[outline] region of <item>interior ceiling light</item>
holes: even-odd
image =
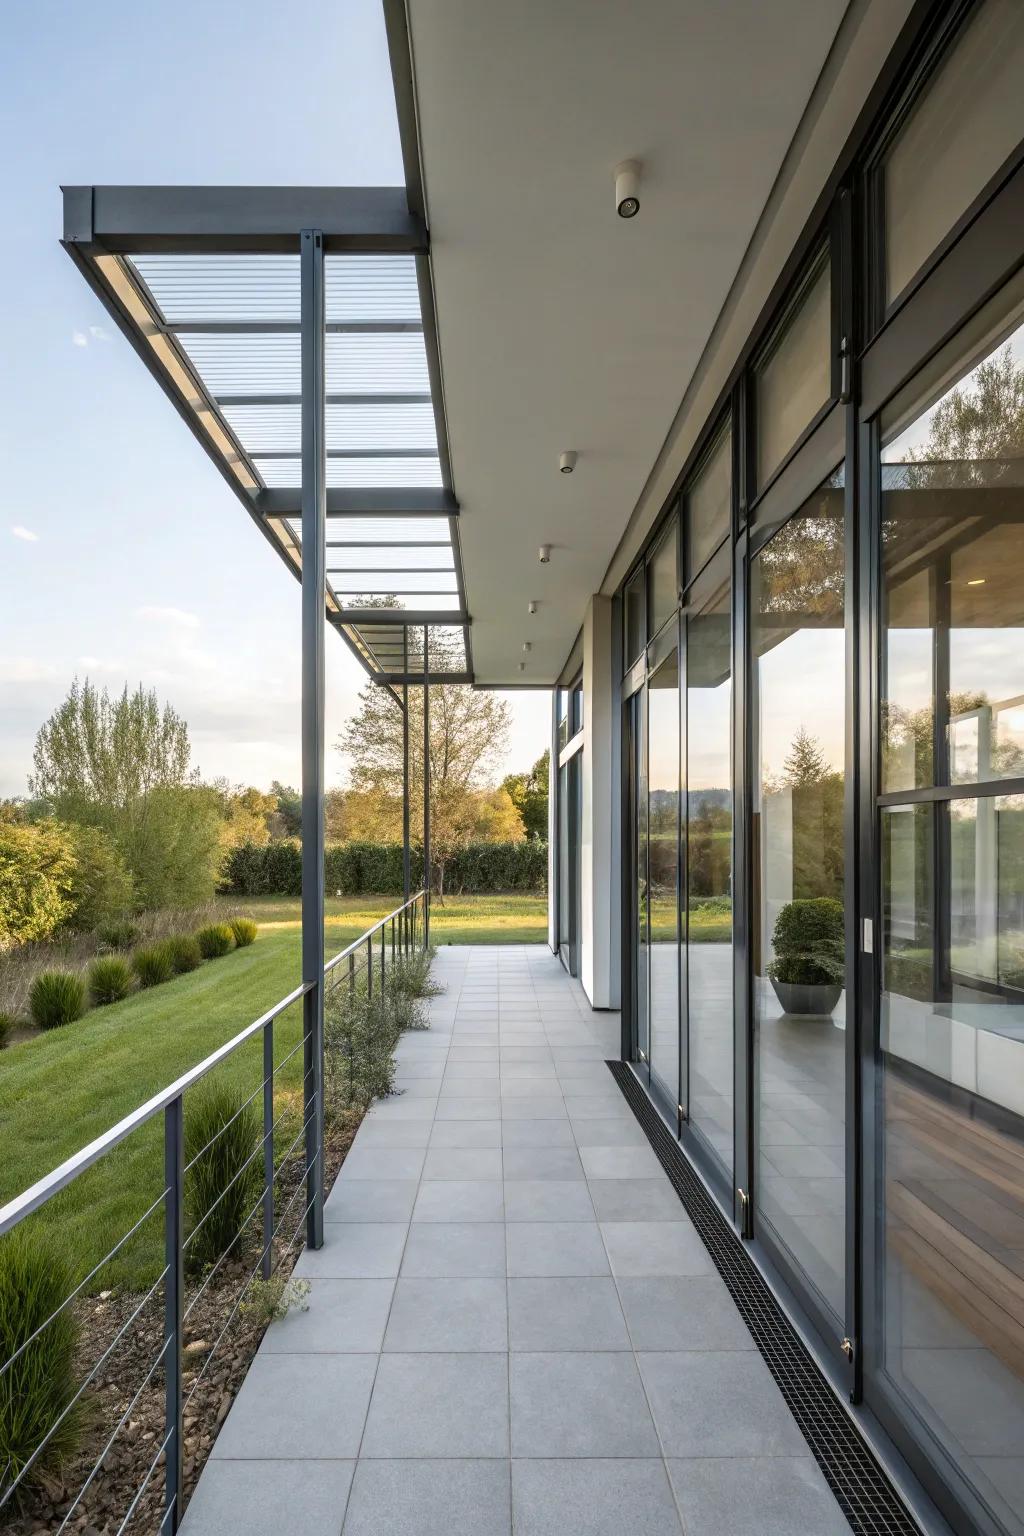
[[[571,474],[576,466],[578,456],[576,450],[568,450],[562,452],[559,459],[559,469],[562,474]]]
[[[551,546],[548,544],[544,544],[539,547],[538,556],[540,563],[545,564],[550,563],[551,551]]]
[[[528,641],[524,641],[522,648],[525,653],[529,653],[532,649],[532,643]]]
[[[538,608],[538,604],[536,600],[530,600],[528,603],[528,613],[531,615],[536,615]]]
[[[615,169],[615,188],[616,210],[621,218],[630,219],[636,216],[639,210],[640,165],[638,161],[632,159],[621,162]]]
[[[979,586],[985,584],[986,578],[977,578],[969,579],[966,584],[969,586]]]
[[[525,662],[520,661],[518,664],[518,670],[521,672],[525,672],[526,668]]]

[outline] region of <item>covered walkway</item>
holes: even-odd
[[[431,1030],[407,1035],[400,1046],[399,1095],[368,1114],[326,1205],[325,1247],[302,1254],[296,1273],[311,1281],[309,1307],[272,1326],[220,1435],[184,1520],[184,1536],[509,1536],[748,1536],[849,1536],[847,1525],[712,1262],[604,1063],[619,1052],[619,1015],[596,1013],[545,946],[446,947],[434,966],[444,992],[430,1004]]]

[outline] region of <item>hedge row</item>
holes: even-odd
[[[543,892],[547,877],[547,843],[534,839],[512,843],[470,843],[444,864],[444,888],[449,893]],[[328,895],[401,894],[403,890],[403,851],[401,845],[351,842],[325,848],[325,887]],[[301,844],[295,840],[282,840],[265,845],[243,844],[232,850],[225,862],[221,886],[222,891],[238,896],[277,895],[301,895]],[[422,850],[412,850],[412,876],[414,887],[422,881]]]

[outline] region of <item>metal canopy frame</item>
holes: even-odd
[[[305,472],[301,430],[309,405],[300,296],[300,249],[303,231],[315,232],[323,268],[324,301],[316,324],[321,368],[318,409],[324,420],[322,498],[327,530],[323,612],[368,673],[402,705],[402,679],[473,683],[470,627],[445,421],[427,233],[418,187],[364,188],[73,186],[64,188],[64,247],[265,537],[296,578],[302,580]],[[410,633],[408,659],[400,642]]]

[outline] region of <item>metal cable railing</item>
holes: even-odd
[[[150,1123],[163,1119],[163,1178],[160,1193],[0,1365],[0,1390],[14,1388],[13,1370],[43,1344],[45,1332],[96,1288],[99,1274],[143,1235],[147,1225],[163,1215],[163,1260],[153,1280],[106,1342],[17,1468],[0,1466],[0,1523],[18,1507],[51,1443],[78,1410],[151,1305],[162,1306],[161,1344],[68,1501],[58,1509],[63,1532],[75,1518],[140,1401],[162,1371],[164,1384],[162,1423],[151,1462],[125,1499],[125,1508],[107,1519],[120,1536],[146,1510],[152,1530],[175,1532],[184,1510],[184,1419],[257,1277],[268,1280],[295,1246],[311,1211],[323,1199],[324,1141],[324,1060],[318,1060],[308,1031],[275,1062],[275,1021],[319,986],[306,981],[226,1043],[0,1209],[0,1241]],[[322,989],[329,1003],[345,988],[352,999],[361,988],[370,999],[384,989],[400,963],[426,948],[428,895],[422,889],[324,964]],[[262,1072],[257,1086],[185,1161],[186,1093],[252,1040],[262,1042]],[[195,1178],[203,1161],[261,1099],[262,1131],[186,1233],[186,1180]],[[226,1277],[232,1257],[241,1261],[242,1277],[216,1337],[186,1386],[185,1325],[217,1279]],[[231,1241],[205,1261],[201,1277],[186,1286],[186,1266],[202,1233],[217,1232],[217,1215],[234,1190],[245,1195],[245,1214],[230,1222]],[[304,1054],[302,1081],[288,1092],[301,1092],[303,1111],[296,1133],[275,1153],[280,1131],[295,1117],[292,1103],[275,1115],[275,1095],[285,1069],[301,1050]],[[151,1512],[153,1480],[163,1462],[163,1513]],[[249,1191],[258,1183],[258,1196],[249,1207]],[[298,1203],[298,1221],[287,1234]]]

